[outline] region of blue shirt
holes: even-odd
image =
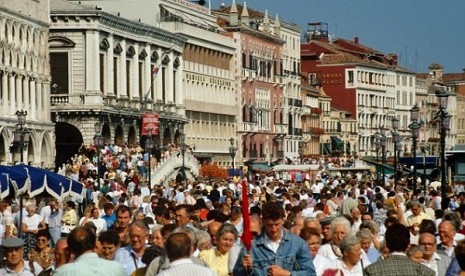
[[[132,249],[130,245],[117,249],[115,256],[115,261],[119,262],[123,267],[128,276],[129,275],[139,268],[147,266],[141,260],[142,256],[139,258],[137,257],[135,252]],[[107,274],[105,275],[109,275],[111,274]]]
[[[109,216],[108,215],[104,215],[100,217],[106,221],[107,229],[112,229],[116,221],[116,216],[113,212],[113,214]]]
[[[118,276],[127,276],[121,265],[117,262],[103,259],[98,257],[97,253],[87,253],[80,256],[72,263],[66,264],[60,267],[54,271],[54,276],[67,276],[82,275],[91,276],[95,275],[101,276],[105,275]]]
[[[293,276],[316,276],[315,268],[311,257],[307,243],[299,237],[290,233],[284,231],[283,235],[275,254],[267,245],[267,238],[264,230],[263,233],[252,240],[252,248],[250,253],[253,260],[253,266],[252,271],[248,274],[242,264],[242,260],[245,254],[245,248],[241,251],[237,260],[233,273],[235,275],[257,275],[264,276],[268,275],[268,268],[272,265],[277,265],[286,270],[292,273]]]

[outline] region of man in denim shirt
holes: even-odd
[[[238,258],[233,273],[235,275],[248,275],[279,276],[300,275],[311,276],[316,274],[307,243],[299,237],[285,231],[283,227],[285,216],[283,207],[280,204],[271,202],[264,204],[262,212],[263,216],[264,231],[260,235],[256,236],[252,242],[252,248],[250,252],[245,252],[244,248]]]

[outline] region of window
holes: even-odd
[[[100,90],[104,95],[105,89],[105,70],[106,66],[105,61],[105,55],[102,53],[101,52],[99,56],[100,78]]]
[[[69,85],[68,52],[50,52],[50,65],[51,69],[52,85],[51,94],[69,94]]]
[[[349,85],[353,85],[354,83],[354,72],[352,71],[348,71],[348,83]]]

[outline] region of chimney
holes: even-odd
[[[355,44],[359,44],[359,37],[357,36],[358,37],[354,37],[354,42]]]

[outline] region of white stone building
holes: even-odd
[[[105,1],[85,1],[112,11],[117,12],[123,17],[130,18],[139,18],[142,22],[159,27],[174,34],[187,39],[183,49],[183,55],[180,61],[182,63],[183,73],[180,85],[184,93],[183,101],[187,122],[183,127],[185,134],[185,143],[191,147],[195,156],[201,161],[214,161],[221,165],[231,165],[231,158],[229,152],[230,138],[237,140],[236,133],[239,110],[237,89],[237,85],[234,75],[234,46],[232,39],[221,34],[221,30],[216,23],[216,17],[212,15],[209,8],[183,0],[156,0],[152,1],[144,0],[128,0],[114,1],[109,0]]]
[[[10,164],[20,161],[18,148],[10,147],[13,141],[13,134],[17,121],[16,112],[22,110],[27,112],[26,126],[30,131],[30,140],[23,154],[25,163],[46,167],[53,167],[55,154],[54,138],[54,126],[51,121],[49,100],[50,94],[50,70],[48,50],[49,22],[49,1],[3,0],[0,6],[0,134],[0,164]]]
[[[95,133],[94,124],[99,120],[103,125],[101,132],[106,143],[121,145],[125,143],[132,145],[140,142],[141,116],[144,111],[157,112],[159,116],[159,126],[158,133],[154,138],[155,145],[162,147],[172,143],[178,143],[182,128],[186,121],[184,102],[182,54],[185,38],[136,19],[130,20],[111,10],[96,6],[89,1],[76,2],[51,0],[50,52],[52,83],[51,101],[53,118],[57,124],[57,149],[61,154],[57,161],[58,165],[66,161],[80,147],[81,143],[90,144]]]

